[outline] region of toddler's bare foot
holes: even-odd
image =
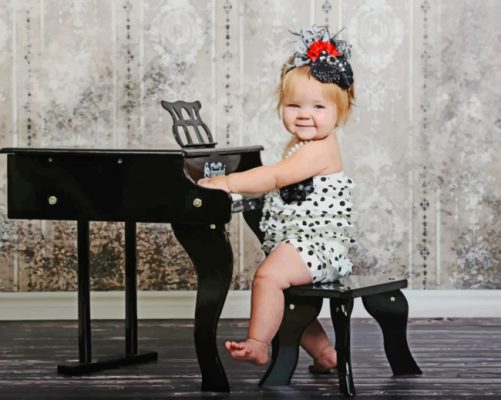
[[[329,347],[323,350],[320,354],[314,361],[313,365],[309,365],[309,371],[314,374],[326,374],[331,373],[333,369],[337,367],[337,356],[336,352],[333,347],[329,346]]]
[[[225,343],[225,347],[229,352],[232,357],[237,360],[242,360],[250,362],[257,365],[262,365],[267,363],[268,359],[268,351],[269,345],[266,343],[252,338],[248,338],[247,340],[242,342],[226,341]]]

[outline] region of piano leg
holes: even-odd
[[[79,359],[80,363],[87,363],[91,362],[91,332],[90,309],[90,282],[89,259],[89,221],[78,221],[77,226],[77,231],[78,273],[77,277],[78,283],[78,294],[79,346]]]
[[[129,221],[125,223],[125,320],[125,361],[129,364],[139,363],[158,360],[158,352],[144,352],[140,354],[138,352],[137,300],[137,267],[136,222]]]
[[[256,209],[254,210],[248,210],[243,212],[243,216],[247,224],[251,229],[258,239],[261,244],[264,240],[264,232],[261,231],[259,227],[262,216],[262,209]]]
[[[157,360],[158,356],[156,352],[137,353],[137,307],[136,284],[136,224],[132,222],[125,222],[125,240],[126,246],[125,269],[126,291],[126,312],[125,355],[118,356],[105,359],[92,361],[91,344],[90,292],[89,255],[89,221],[77,221],[78,268],[78,320],[79,342],[79,363],[62,364],[57,366],[57,373],[67,375],[81,375],[111,368]]]
[[[196,352],[202,375],[202,391],[230,392],[230,388],[225,372],[218,354],[216,338],[218,322],[228,291],[231,281],[233,265],[233,253],[224,226],[213,226],[178,224],[172,224],[173,232],[190,257],[194,264],[198,279],[194,334]]]
[[[125,308],[125,337],[126,341],[125,346],[125,352],[127,356],[133,355],[137,354],[137,275],[136,232],[136,222],[125,222]]]

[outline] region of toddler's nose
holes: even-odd
[[[310,115],[307,110],[303,109],[300,109],[298,114],[298,118],[301,119],[309,119],[310,117]]]

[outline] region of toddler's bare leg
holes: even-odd
[[[321,373],[326,372],[330,369],[337,367],[337,361],[336,352],[333,346],[318,319],[316,319],[307,327],[301,338],[301,345],[309,355],[313,358],[314,362],[313,366],[309,369],[313,372]]]
[[[281,244],[261,264],[255,274],[252,287],[251,315],[248,332],[248,339],[243,342],[226,341],[225,346],[233,358],[252,362],[259,365],[264,364],[268,361],[268,351],[271,341],[278,330],[282,320],[284,308],[284,301],[283,290],[291,286],[312,283],[312,278],[311,274],[301,258],[297,250],[291,244]]]

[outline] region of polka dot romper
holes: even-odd
[[[266,234],[262,247],[265,253],[268,254],[281,243],[290,243],[298,250],[303,260],[312,274],[313,283],[330,282],[350,273],[353,265],[347,257],[347,244],[351,241],[347,232],[351,225],[350,218],[352,204],[350,200],[350,189],[354,186],[351,180],[341,172],[332,174],[314,177],[307,183],[301,181],[301,187],[308,186],[307,191],[301,199],[288,200],[280,190],[274,190],[266,195],[263,210],[263,217],[260,223],[260,229]],[[295,146],[288,155],[292,154],[299,146]]]

